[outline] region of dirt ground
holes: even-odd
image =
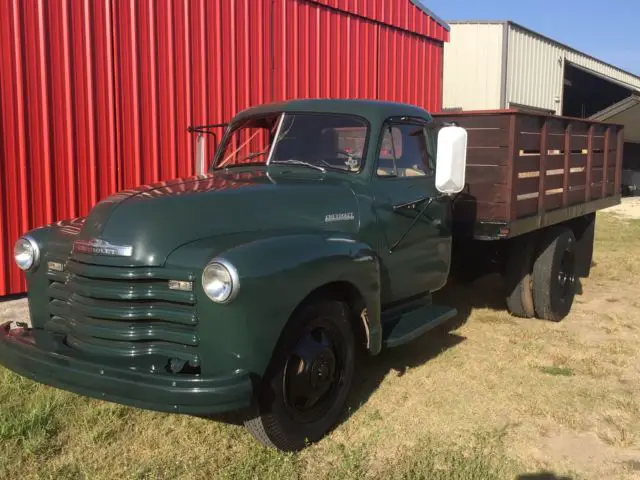
[[[621,204],[607,209],[603,211],[607,213],[612,213],[624,217],[634,219],[640,219],[640,197],[636,196],[637,197],[627,197],[623,198]]]
[[[26,318],[28,314],[27,302],[26,298],[19,298],[17,299],[10,299],[0,300],[0,323],[3,323],[8,320],[11,321],[18,321],[22,318]]]
[[[329,437],[294,457],[259,448],[241,426],[188,417],[147,412],[90,400],[23,380],[0,368],[0,408],[7,413],[0,418],[0,478],[337,478],[578,479],[640,479],[640,277],[640,220],[640,201],[631,198],[605,214],[598,215],[594,264],[591,276],[583,281],[571,314],[560,323],[512,318],[504,310],[499,277],[489,277],[465,286],[449,286],[437,299],[456,305],[461,313],[446,330],[423,336],[403,348],[393,349],[371,360],[361,369],[352,397],[350,415]],[[0,322],[25,315],[25,299],[0,302]]]

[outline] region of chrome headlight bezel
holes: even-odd
[[[30,236],[26,235],[18,239],[14,245],[14,260],[16,264],[21,270],[26,272],[32,270],[39,265],[40,257],[40,249],[37,242]],[[18,256],[26,252],[26,249],[24,249],[18,254],[18,249],[25,245],[29,245],[31,249],[31,255],[29,264],[21,264],[18,259]]]
[[[237,269],[227,260],[220,258],[215,258],[204,267],[201,278],[203,291],[210,300],[216,303],[223,304],[227,304],[237,297],[240,287],[239,275]],[[229,285],[228,294],[215,296],[209,287],[212,281],[211,275],[214,270],[217,270],[219,275],[219,281]]]

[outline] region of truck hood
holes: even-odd
[[[226,173],[222,172],[148,185],[118,193],[98,203],[90,213],[77,236],[77,240],[109,242],[112,246],[132,246],[132,254],[124,262],[131,265],[162,266],[171,252],[182,245],[207,237],[256,232],[262,236],[267,232],[305,232],[318,231],[354,233],[358,230],[359,218],[356,196],[348,184],[341,180],[312,172],[307,173],[287,172],[272,174],[261,171]]]

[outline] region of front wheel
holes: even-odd
[[[322,301],[307,306],[294,316],[284,332],[265,376],[257,392],[254,412],[245,424],[250,433],[263,444],[285,451],[297,451],[320,439],[334,427],[345,408],[347,397],[353,381],[355,366],[355,339],[346,304],[336,301]]]

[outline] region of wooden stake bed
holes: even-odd
[[[454,207],[454,222],[457,234],[469,235],[479,239],[508,238],[620,203],[623,138],[623,126],[580,119],[525,112],[513,110],[482,111],[434,114],[434,118],[439,121],[456,123],[469,132],[465,191],[457,197]]]

